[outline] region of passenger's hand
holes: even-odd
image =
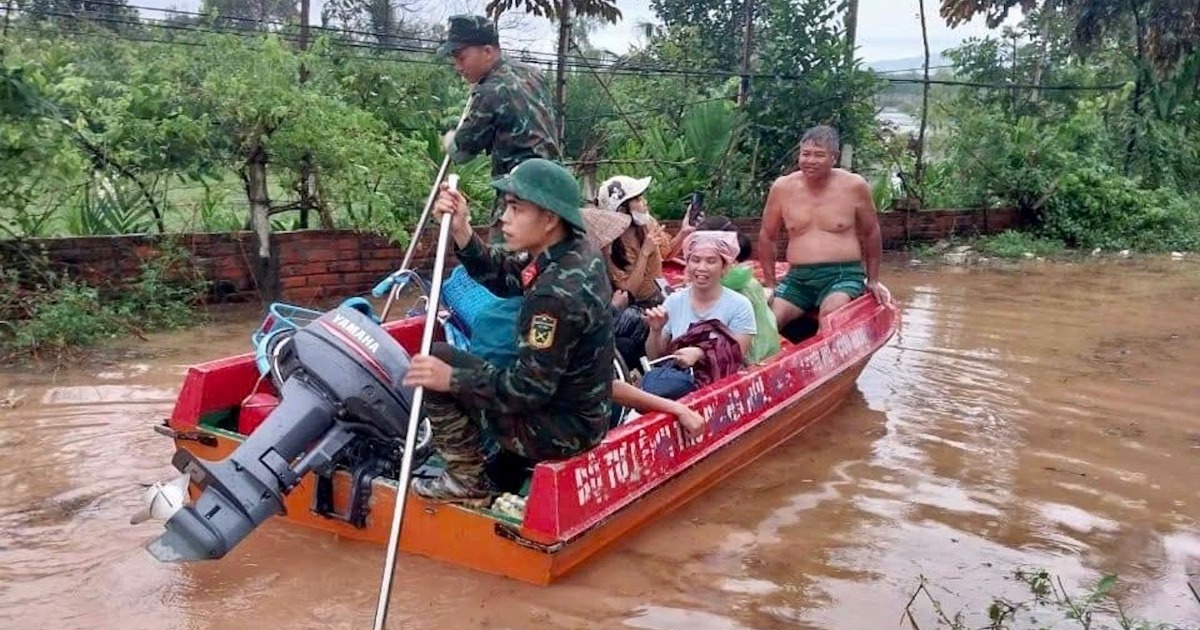
[[[892,301],[890,291],[880,282],[874,281],[872,282],[867,282],[866,287],[874,296],[881,305],[889,305]]]
[[[692,367],[704,359],[704,353],[700,348],[694,347],[685,347],[676,351],[673,355],[677,363],[684,367]]]
[[[667,313],[664,307],[660,306],[655,306],[645,311],[643,317],[651,331],[661,332],[665,325],[668,319]]]
[[[701,414],[686,406],[680,403],[676,403],[673,407],[672,413],[677,417],[684,430],[686,437],[690,439],[696,439],[703,436],[705,432],[706,420]]]
[[[449,392],[451,385],[452,369],[450,365],[439,359],[428,355],[417,355],[411,358],[409,368],[403,380],[403,385],[413,387],[423,387],[431,391],[444,392]]]
[[[450,190],[448,184],[442,183],[440,187],[440,191],[433,208],[435,215],[444,221],[448,218],[452,221],[451,230],[452,235],[457,244],[462,247],[468,243],[473,235],[473,231],[470,225],[470,216],[467,199],[462,193],[456,190]]]
[[[697,227],[693,225],[685,223],[682,223],[678,233],[677,237],[681,242],[689,235],[697,230]]]
[[[617,289],[619,290],[614,291],[611,301],[612,306],[621,309],[626,308],[630,303],[628,291]]]
[[[654,253],[658,251],[658,243],[653,239],[648,237],[644,239],[641,247],[640,254],[644,257],[649,257]]]

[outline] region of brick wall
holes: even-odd
[[[0,242],[0,268],[27,264],[20,251],[43,251],[55,265],[68,270],[72,276],[103,286],[120,284],[123,279],[137,278],[140,261],[157,256],[165,238],[190,252],[200,272],[213,283],[213,301],[245,301],[258,299],[252,262],[256,256],[256,240],[251,232],[186,234],[161,237],[148,235],[58,238]],[[272,247],[278,253],[282,299],[301,304],[324,303],[369,291],[380,278],[396,268],[403,259],[404,250],[375,235],[345,230],[313,231],[274,233]],[[891,250],[907,243],[935,241],[944,237],[992,234],[1017,226],[1017,213],[1012,210],[981,210],[896,211],[879,214],[884,247]],[[427,229],[414,254],[415,266],[422,269],[432,268],[436,229]],[[759,219],[737,219],[736,224],[753,239],[759,228]],[[678,222],[666,222],[668,229],[675,230]],[[447,264],[455,264],[452,255]]]

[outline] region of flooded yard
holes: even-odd
[[[949,617],[962,610],[970,628],[985,627],[992,598],[1031,599],[1030,587],[1013,573],[1047,569],[1073,594],[1083,593],[1106,573],[1120,576],[1116,592],[1130,616],[1200,628],[1200,604],[1187,587],[1200,581],[1200,264],[1133,260],[1071,264],[1030,262],[992,269],[929,268],[890,264],[883,275],[901,306],[901,329],[867,367],[840,411],[743,470],[699,500],[632,537],[551,588],[534,587],[406,555],[399,558],[389,620],[395,628],[643,628],[647,629],[908,628],[901,616],[921,579]],[[256,312],[220,312],[209,326],[125,344],[95,360],[49,373],[10,369],[0,375],[0,530],[0,628],[85,629],[366,628],[372,621],[385,549],[269,522],[220,562],[182,566],[159,564],[141,547],[161,530],[161,524],[129,525],[146,483],[171,476],[172,443],[150,428],[168,414],[187,364],[248,350]],[[922,595],[910,607],[921,629],[938,627],[933,603]],[[1038,620],[1045,627],[1078,628],[1056,611]]]

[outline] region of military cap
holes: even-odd
[[[525,161],[516,166],[510,173],[491,182],[492,187],[504,193],[511,194],[522,200],[527,201],[556,214],[581,233],[586,233],[587,229],[580,209],[581,199],[580,187],[574,176],[563,166],[555,162],[540,158],[533,158]]]
[[[450,55],[464,47],[486,45],[499,46],[499,37],[494,24],[487,17],[476,15],[457,15],[449,17],[449,22],[447,39],[438,47],[437,54],[443,56]]]

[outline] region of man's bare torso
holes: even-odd
[[[857,189],[861,184],[861,178],[841,169],[834,169],[827,180],[814,186],[807,181],[801,171],[780,178],[777,186],[783,226],[788,235],[787,260],[792,265],[822,263],[860,261],[862,253],[856,230],[856,213],[862,197]]]

